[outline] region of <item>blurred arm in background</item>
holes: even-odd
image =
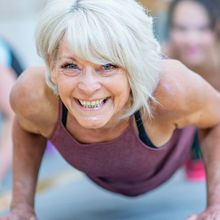
[[[15,73],[11,69],[1,66],[0,67],[0,112],[2,113],[3,117],[3,123],[0,135],[0,184],[1,184],[3,180],[6,173],[10,167],[11,166],[12,154],[12,126],[14,115],[9,103],[9,97],[10,91],[14,83],[16,78]]]
[[[2,129],[0,131],[0,185],[2,184],[5,176],[7,172],[11,167],[12,155],[12,129],[13,113],[9,103],[9,97],[10,91],[16,79],[21,73],[23,70],[22,66],[19,61],[16,54],[12,48],[4,39],[0,38],[0,113],[3,117],[3,119],[0,123]]]

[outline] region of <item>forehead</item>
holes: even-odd
[[[119,65],[118,63],[113,61],[111,58],[111,56],[104,58],[104,56],[102,57],[101,53],[94,53],[94,48],[92,47],[88,49],[87,44],[84,49],[82,45],[75,46],[78,45],[73,43],[71,44],[65,37],[65,35],[60,41],[58,46],[56,55],[55,59],[59,60],[62,58],[69,58],[75,61],[80,62],[87,62],[96,65],[101,65],[110,63],[114,64]]]
[[[57,55],[57,59],[58,61],[61,60],[67,60],[65,59],[71,60],[77,63],[83,64],[87,64],[95,66],[100,65],[99,63],[95,63],[85,59],[83,59],[79,57],[74,53],[71,50],[70,44],[64,39],[62,39],[59,44]],[[111,63],[106,61],[107,62],[102,64],[106,64]],[[123,69],[122,67],[121,69]]]
[[[74,56],[73,52],[71,51],[70,46],[67,41],[63,38],[64,39],[61,39],[58,46],[58,50],[57,53],[58,57],[61,56],[65,55],[66,56]]]
[[[70,61],[70,59],[76,62],[89,62],[83,59],[80,59],[71,49],[71,47],[69,43],[64,39],[62,39],[59,43],[57,55],[57,59],[60,60],[65,59],[69,59]]]
[[[201,25],[208,24],[210,21],[209,16],[205,8],[200,4],[196,2],[192,1],[181,1],[176,7],[173,14],[173,24],[177,24],[192,25],[192,26],[197,25]]]

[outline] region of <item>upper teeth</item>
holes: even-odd
[[[101,105],[105,99],[101,99],[99,100],[89,101],[79,100],[80,104],[85,107],[90,108],[98,107],[101,106]]]

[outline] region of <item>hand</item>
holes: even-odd
[[[37,218],[35,214],[33,209],[31,208],[15,208],[9,212],[6,216],[2,217],[0,217],[0,220],[37,220]]]
[[[187,220],[220,220],[220,206],[216,206],[214,207],[210,207],[205,210],[205,211],[200,214],[196,215],[194,215],[188,218]]]

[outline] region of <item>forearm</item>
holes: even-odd
[[[31,134],[27,132],[23,129],[21,127],[15,119],[13,130],[13,142],[14,146],[13,157],[13,189],[12,208],[27,205],[34,207],[34,197],[36,188],[38,173],[41,161],[45,148],[46,143],[46,139],[39,135]]]
[[[207,207],[211,206],[220,205],[220,125],[217,126],[209,130],[203,131],[201,133],[202,142],[201,145],[203,156],[204,161],[206,169],[207,179]]]
[[[12,155],[12,132],[13,116],[6,118],[5,119],[3,125],[2,132],[1,130],[0,145],[0,164],[1,162],[0,171],[0,181],[1,181],[5,174],[5,173],[10,166],[11,165]]]

